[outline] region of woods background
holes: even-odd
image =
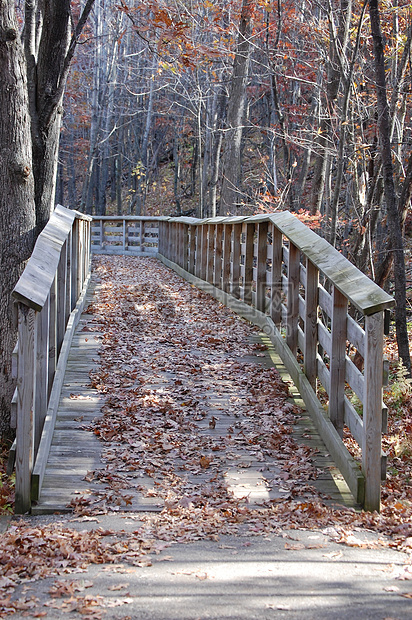
[[[200,217],[271,212],[280,209],[292,210],[373,279],[396,296],[395,320],[399,355],[410,369],[408,331],[411,281],[410,256],[410,202],[412,186],[411,89],[412,8],[408,0],[327,0],[295,2],[287,0],[151,0],[27,1],[3,0],[0,15],[0,78],[7,86],[0,95],[2,153],[0,175],[1,324],[6,326],[0,338],[0,419],[6,419],[11,391],[10,364],[14,334],[9,296],[37,235],[48,219],[55,201],[90,214],[178,215],[184,213]]]

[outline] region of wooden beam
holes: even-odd
[[[318,294],[319,274],[318,270],[308,258],[306,261],[306,277],[305,300],[305,318],[304,322],[305,326],[304,341],[304,372],[316,394],[317,361],[318,329]]]
[[[215,231],[215,241],[214,264],[214,270],[213,285],[219,288],[222,288],[222,278],[223,268],[222,264],[223,248],[223,234],[224,228],[223,224],[216,224]]]
[[[339,435],[343,438],[344,412],[345,366],[346,344],[346,328],[347,320],[348,300],[338,289],[334,288],[332,296],[333,304],[333,308],[331,320],[331,342],[330,365],[329,416]]]
[[[282,235],[278,229],[271,224],[272,240],[270,255],[271,261],[271,292],[270,315],[275,325],[280,329],[282,312],[282,268],[283,246]]]
[[[373,315],[365,317],[365,343],[364,376],[365,401],[363,411],[363,423],[364,435],[362,449],[362,465],[366,480],[365,497],[365,510],[380,511],[381,454],[382,404],[383,345],[384,327],[384,315],[382,311]]]
[[[242,300],[247,304],[252,304],[253,269],[254,263],[254,245],[255,223],[245,223],[242,226],[242,231],[245,237],[245,250],[244,258],[245,256],[244,271],[243,293]]]
[[[234,297],[239,298],[240,296],[240,269],[241,247],[241,241],[242,225],[239,223],[234,223],[232,226],[233,231],[232,242],[232,250],[231,273],[231,288],[230,292]]]
[[[264,313],[266,309],[267,270],[267,263],[268,253],[267,249],[268,229],[269,223],[265,221],[257,224],[257,245],[256,268],[256,305],[257,309]]]
[[[35,364],[34,353],[34,337],[36,313],[32,308],[28,308],[25,304],[20,302],[18,316],[19,349],[18,354],[18,398],[17,402],[16,457],[15,504],[15,514],[23,514],[29,511],[31,506],[30,496],[34,446],[33,415],[34,369]]]
[[[289,247],[288,275],[287,298],[287,310],[286,333],[286,342],[292,353],[296,356],[297,351],[299,308],[299,283],[300,261],[300,252],[296,246],[290,242]]]

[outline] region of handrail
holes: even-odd
[[[91,234],[91,246],[93,254],[156,255],[158,248],[158,217],[142,216],[122,216],[93,216],[93,220]]]
[[[381,435],[385,425],[386,408],[382,403],[384,319],[384,312],[394,305],[394,300],[329,244],[288,212],[279,212],[268,216],[224,217],[199,220],[192,218],[159,218],[159,258],[189,280],[259,326],[271,339],[301,395],[325,443],[357,501],[368,510],[379,510],[381,478],[385,469],[385,459],[381,451]],[[350,455],[343,442],[344,426],[348,428],[362,450],[361,467]],[[363,357],[363,373],[352,361],[349,351],[357,351]],[[318,398],[321,383],[329,403],[327,413]],[[355,409],[360,404],[362,415]]]
[[[17,385],[13,402],[13,417],[16,427],[16,440],[15,457],[16,461],[15,512],[21,514],[30,510],[32,499],[37,499],[36,494],[44,472],[44,458],[49,448],[69,349],[75,326],[80,316],[90,275],[90,226],[91,218],[58,205],[37,241],[33,253],[13,292],[17,307],[18,337],[14,363],[17,377]]]
[[[184,277],[259,326],[271,339],[301,395],[325,443],[357,501],[368,510],[380,510],[380,483],[385,464],[381,451],[381,435],[385,425],[385,408],[382,401],[384,314],[395,301],[327,243],[287,211],[263,216],[221,217],[201,220],[187,217],[97,216],[91,218],[58,206],[49,223],[39,238],[32,256],[13,294],[18,301],[19,339],[17,365],[18,384],[14,401],[17,412],[16,483],[16,513],[30,509],[30,501],[38,495],[50,446],[68,351],[76,322],[79,318],[90,273],[90,248],[97,253],[157,256]],[[362,450],[361,466],[351,457],[342,440],[345,425]],[[350,353],[356,350],[363,359],[363,373],[352,361]],[[318,399],[320,384],[329,401],[327,413]]]

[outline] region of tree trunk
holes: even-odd
[[[225,135],[225,144],[223,158],[223,175],[220,214],[235,214],[242,202],[241,163],[241,144],[246,107],[246,90],[250,50],[251,16],[251,0],[243,0],[237,47],[230,87],[227,117],[227,131]]]
[[[395,315],[396,332],[399,356],[410,373],[411,367],[407,327],[406,306],[406,273],[401,219],[399,214],[394,179],[391,145],[391,127],[386,87],[384,47],[380,24],[380,18],[378,0],[369,0],[369,9],[373,41],[378,111],[378,124],[384,183],[384,193],[388,217],[388,224],[395,275],[395,298],[396,302]]]
[[[35,183],[36,222],[38,234],[46,224],[53,209],[57,167],[57,159],[62,111],[62,100],[70,65],[78,39],[93,5],[94,0],[88,0],[70,38],[72,21],[71,6],[70,0],[27,0],[25,7],[24,43],[28,72],[28,86],[33,156],[33,168]]]
[[[15,12],[15,0],[1,0],[0,5],[0,194],[0,356],[0,434],[4,438],[10,435],[10,405],[14,389],[14,382],[11,375],[11,358],[16,339],[16,332],[13,322],[13,311],[11,299],[11,293],[33,248],[35,223],[34,182],[32,167],[32,154],[28,106],[26,68]]]
[[[329,8],[330,46],[329,56],[327,64],[327,77],[325,111],[325,117],[322,121],[320,128],[319,145],[319,154],[316,161],[314,179],[312,187],[311,210],[313,214],[321,210],[328,161],[333,145],[332,116],[332,111],[336,101],[342,76],[342,69],[349,37],[349,29],[352,11],[352,0],[341,0],[338,21],[338,28],[337,33],[332,11]]]

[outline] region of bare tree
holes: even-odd
[[[394,180],[394,172],[392,160],[391,135],[391,128],[389,108],[386,87],[384,44],[381,30],[378,0],[369,0],[369,10],[374,49],[375,70],[378,111],[378,123],[384,183],[384,193],[388,218],[388,223],[395,276],[395,298],[396,302],[395,315],[396,335],[399,355],[407,369],[411,371],[406,311],[406,278],[404,248],[402,232],[402,223],[398,208],[398,203]]]

